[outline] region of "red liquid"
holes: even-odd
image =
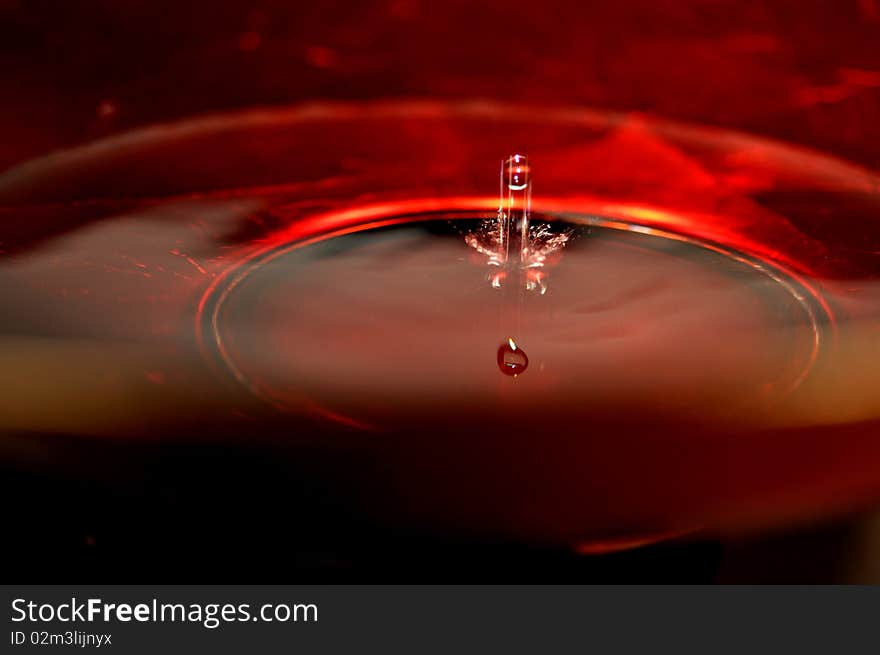
[[[0,179],[4,224],[4,362],[2,428],[135,440],[173,432],[181,438],[282,441],[294,460],[304,444],[358,454],[359,471],[326,470],[327,478],[352,487],[364,514],[392,523],[421,524],[442,532],[480,533],[533,542],[600,542],[619,535],[741,528],[843,511],[878,498],[880,451],[872,434],[880,412],[870,380],[877,301],[875,241],[880,244],[873,176],[858,167],[741,135],[590,113],[547,110],[536,123],[529,112],[492,106],[412,104],[281,110],[188,123],[174,130],[147,131],[8,173]],[[375,241],[373,228],[424,219],[427,212],[471,216],[494,209],[495,162],[513,143],[529,153],[536,172],[535,210],[574,220],[603,216],[603,227],[574,245],[549,272],[547,302],[528,306],[518,327],[507,319],[459,236],[421,236],[424,250],[393,249],[396,228]],[[499,377],[490,355],[505,333],[523,339],[532,361],[513,386]],[[829,224],[814,213],[816,192],[835,221]],[[362,246],[386,249],[354,264]],[[445,274],[416,276],[432,260]],[[563,311],[583,321],[567,334]]]
[[[504,375],[515,377],[525,372],[528,367],[529,361],[528,357],[521,347],[512,344],[512,339],[499,346],[497,354],[497,361],[499,369]]]

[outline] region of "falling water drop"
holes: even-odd
[[[513,338],[508,338],[508,340],[499,347],[497,354],[497,360],[499,368],[503,374],[516,377],[527,369],[529,361],[527,355],[518,345]]]

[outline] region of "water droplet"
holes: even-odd
[[[502,288],[505,279],[508,274],[504,271],[495,271],[497,272],[490,273],[488,278],[493,289],[498,289]]]
[[[525,353],[512,338],[510,338],[499,347],[497,354],[497,360],[499,368],[505,375],[512,376],[516,376],[523,373],[527,369],[529,361],[528,357]]]
[[[531,180],[531,170],[527,156],[517,154],[510,157],[504,162],[502,170],[502,185],[506,179],[507,187],[513,191],[521,191],[528,190]],[[518,209],[527,213],[529,208],[524,205]],[[527,195],[523,200],[528,200]]]

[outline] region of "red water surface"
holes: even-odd
[[[407,208],[492,207],[497,158],[526,149],[537,167],[536,204],[552,210],[555,201],[593,207],[608,216],[724,244],[785,267],[822,296],[826,291],[868,301],[833,308],[836,314],[866,316],[863,335],[876,333],[873,297],[864,290],[879,274],[880,237],[876,168],[880,150],[880,8],[876,0],[836,3],[696,2],[494,3],[393,1],[304,4],[275,1],[252,6],[229,2],[69,3],[0,2],[0,57],[7,90],[0,107],[0,167],[11,167],[65,147],[71,151],[8,171],[0,181],[0,249],[26,260],[84,227],[108,225],[124,214],[189,202],[257,200],[231,231],[209,235],[209,256],[197,259],[171,242],[162,253],[181,268],[157,273],[155,259],[133,263],[173,298],[152,294],[159,314],[172,305],[183,313],[228,271],[263,250],[307,236],[407,213]],[[406,441],[379,446],[370,456],[396,471],[396,487],[418,495],[429,521],[490,530],[519,538],[573,541],[609,533],[766,524],[845,511],[875,501],[879,494],[877,422],[870,395],[853,414],[747,433],[637,423],[613,440],[583,441],[563,435],[551,449],[520,434],[476,443],[455,434],[429,448]],[[136,374],[175,397],[191,381],[151,367]],[[379,513],[410,518],[401,497],[377,492]],[[863,394],[871,376],[844,376],[842,396]],[[132,312],[115,298],[97,306],[120,323]],[[870,340],[855,341],[849,360],[871,362]],[[614,417],[602,416],[587,429],[617,429]],[[200,274],[182,283],[170,275],[193,268]],[[110,140],[77,151],[74,146],[105,137]]]

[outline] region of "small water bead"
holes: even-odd
[[[531,173],[528,157],[520,154],[513,154],[504,161],[502,168],[502,184],[506,182],[508,188],[513,191],[523,191],[528,189],[530,183]],[[528,211],[528,207],[524,205],[520,207],[520,211]]]
[[[528,357],[524,351],[512,338],[508,338],[508,340],[499,347],[497,354],[497,360],[499,368],[503,374],[515,377],[525,372],[529,363]]]

